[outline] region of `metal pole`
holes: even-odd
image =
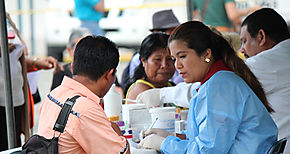
[[[31,35],[30,33],[31,37],[31,54],[34,55],[35,53],[35,47],[34,32],[34,15],[32,12],[30,15],[30,23]],[[31,0],[30,1],[30,10],[33,10],[34,9],[34,5],[33,2],[35,1]]]
[[[1,40],[1,50],[2,66],[4,78],[4,91],[5,99],[6,119],[7,129],[8,147],[9,149],[14,148],[15,148],[16,144],[16,133],[15,124],[14,111],[12,98],[11,79],[10,69],[9,54],[8,43],[7,36],[6,17],[5,4],[4,0],[0,0],[0,20]]]
[[[186,4],[187,18],[188,21],[192,21],[193,19],[193,6],[192,8],[193,4],[192,6],[192,0],[186,0]]]
[[[21,34],[23,30],[22,27],[22,14],[19,14],[18,17],[19,27],[19,31]],[[18,10],[22,10],[22,5],[21,0],[18,0],[18,4],[17,2],[18,6]]]

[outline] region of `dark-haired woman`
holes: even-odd
[[[141,141],[140,145],[144,148],[154,148],[163,152],[161,153],[176,153],[180,154],[185,153],[198,154],[203,153],[226,154],[224,153],[237,154],[249,154],[266,153],[277,139],[277,128],[269,113],[273,111],[268,102],[261,86],[257,79],[241,59],[236,54],[224,38],[214,33],[206,26],[200,22],[192,21],[183,24],[179,26],[174,30],[169,39],[169,48],[172,56],[175,60],[175,66],[183,78],[186,83],[201,82],[200,86],[193,90],[193,98],[191,99],[187,122],[187,132],[183,135],[170,136],[164,137],[161,131],[151,134]],[[182,141],[181,137],[185,138]]]
[[[141,63],[139,65],[135,70],[133,78],[127,85],[127,91],[126,98],[135,100],[138,94],[146,90],[154,88],[160,88],[170,86],[174,83],[170,83],[169,80],[173,75],[175,71],[174,63],[167,48],[167,44],[169,36],[168,34],[156,32],[149,35],[142,41],[140,49],[140,59]],[[133,103],[128,101],[127,103]]]

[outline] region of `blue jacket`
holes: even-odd
[[[202,85],[193,91],[193,98],[191,99],[187,122],[187,127],[188,129],[186,133],[187,139],[183,140],[173,136],[168,136],[161,146],[161,151],[164,153],[176,153],[180,154],[184,153],[197,154],[223,154],[227,153],[234,154],[259,154],[266,153],[272,145],[277,139],[278,129],[267,110],[259,99],[247,84],[239,77],[235,73],[228,71],[220,71],[216,73]]]

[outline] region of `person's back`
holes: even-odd
[[[80,19],[81,23],[81,27],[83,27],[87,28],[95,35],[104,35],[104,31],[99,27],[99,22],[102,17],[103,17],[103,13],[105,10],[104,4],[104,0],[74,0],[75,4],[75,15]]]
[[[203,18],[203,22],[208,25],[214,26],[215,27],[219,26],[230,27],[228,28],[232,27],[231,22],[228,17],[226,12],[225,5],[226,2],[230,2],[234,2],[234,0],[228,0],[225,2],[224,0],[211,0],[208,5],[205,11],[204,17]],[[194,5],[193,5],[195,9],[199,9],[201,11],[203,8],[205,4],[203,3],[207,0],[194,0]]]
[[[255,74],[259,79],[262,84],[268,99],[272,106],[275,111],[272,116],[278,126],[279,130],[279,138],[287,137],[289,141],[290,137],[290,112],[289,114],[290,106],[289,102],[290,98],[290,82],[289,78],[290,74],[290,60],[289,62],[290,56],[289,52],[290,46],[290,38],[280,43],[271,49],[264,51],[253,58],[248,58],[247,63],[250,68]],[[290,148],[286,148],[289,152]]]
[[[227,31],[239,31],[240,27],[241,20],[240,18],[256,10],[262,8],[259,6],[255,6],[242,10],[240,10],[236,7],[235,0],[193,0],[193,6],[194,10],[195,10],[193,14],[196,19],[203,21],[206,25],[210,25],[216,27],[219,31],[223,32]]]
[[[107,92],[115,80],[115,70],[119,61],[119,54],[117,49],[113,43],[107,39],[101,36],[97,37],[88,36],[80,40],[75,49],[73,68],[73,78],[65,77],[61,85],[52,91],[44,101],[41,106],[40,111],[39,124],[38,133],[47,138],[52,138],[55,132],[52,129],[54,124],[61,109],[60,104],[63,104],[67,99],[80,94],[81,97],[77,99],[75,104],[73,107],[73,114],[70,114],[67,124],[64,131],[60,136],[59,143],[59,153],[118,153],[129,148],[127,148],[126,140],[119,131],[115,129],[108,120],[102,108],[99,104],[100,100]]]

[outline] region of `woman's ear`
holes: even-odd
[[[203,56],[204,59],[208,59],[212,60],[212,52],[210,48],[207,48]]]
[[[142,58],[140,58],[141,62],[143,67],[145,68],[145,63],[146,63],[144,59]]]
[[[266,37],[265,31],[262,29],[261,28],[258,32],[257,37],[256,37],[258,41],[258,45],[260,46],[264,46],[265,45],[267,40]]]

